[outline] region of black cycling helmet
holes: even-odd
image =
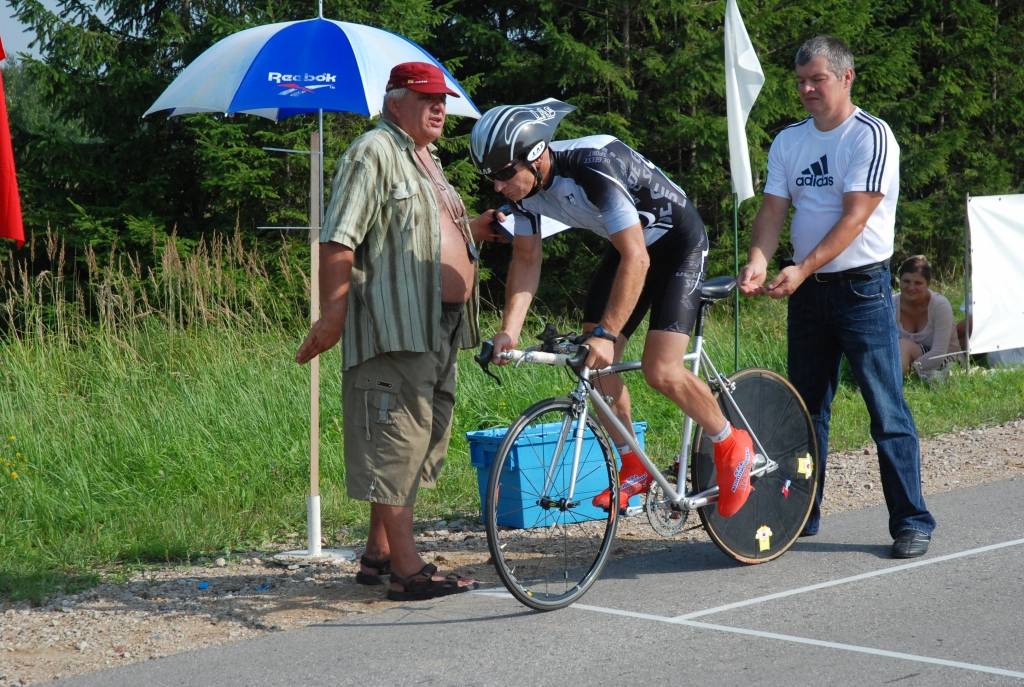
[[[488,110],[473,126],[470,142],[470,152],[473,163],[482,174],[490,175],[518,160],[531,165],[543,153],[563,117],[576,109],[575,106],[549,98],[532,104],[516,105],[501,105]]]

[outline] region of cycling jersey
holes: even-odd
[[[570,226],[587,229],[605,238],[635,224],[642,225],[646,245],[650,245],[670,231],[680,231],[695,246],[705,234],[703,222],[683,190],[675,184],[657,167],[633,149],[611,136],[596,135],[577,139],[550,143],[552,179],[548,187],[516,203],[515,230],[516,235],[532,235],[540,232],[540,216],[544,215]]]
[[[649,248],[657,241],[657,250],[649,250],[651,262],[637,305],[621,331],[628,337],[651,310],[649,329],[689,334],[695,321],[708,242],[703,222],[685,193],[658,168],[637,152],[612,136],[597,135],[573,140],[550,143],[552,179],[549,185],[515,204],[515,234],[528,236],[540,233],[542,215],[570,226],[587,229],[607,239],[617,232],[638,224],[642,227],[645,243]],[[584,320],[596,324],[603,315],[619,264],[619,252],[609,244],[600,266],[593,275],[584,310]]]

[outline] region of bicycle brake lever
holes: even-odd
[[[556,327],[552,323],[547,323],[542,331],[536,338],[546,345],[550,345],[552,343],[560,336],[557,331]]]
[[[590,351],[589,347],[583,344],[581,344],[578,349],[576,355],[568,361],[568,365],[574,369],[578,370],[583,367],[589,355]]]
[[[489,370],[489,364],[492,358],[494,349],[492,340],[486,340],[481,343],[481,351],[475,355],[474,359],[485,373],[497,382],[498,385],[502,385],[502,380],[495,374]]]

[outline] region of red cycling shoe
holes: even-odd
[[[620,497],[619,495],[620,510],[625,508],[630,498],[634,495],[648,493],[653,478],[631,451],[622,455],[622,466],[619,471]],[[610,510],[611,493],[609,488],[592,498],[592,505],[605,510]]]
[[[714,446],[714,460],[719,490],[717,505],[718,513],[724,517],[730,517],[739,511],[746,502],[751,491],[750,476],[754,461],[754,451],[751,437],[745,430],[734,427],[729,437]]]

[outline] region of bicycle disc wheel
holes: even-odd
[[[564,607],[581,597],[599,576],[609,554],[617,523],[618,480],[615,458],[606,435],[592,416],[587,416],[583,443],[573,492],[571,496],[576,413],[569,399],[550,399],[530,406],[509,430],[492,463],[485,508],[488,544],[496,570],[508,590],[522,603],[534,609],[545,611]],[[596,495],[608,488],[612,489],[612,508],[606,512],[590,503]],[[562,436],[561,450],[555,455]]]
[[[809,516],[816,495],[818,462],[816,442],[810,415],[796,390],[780,375],[766,369],[745,369],[727,379],[735,388],[731,393],[746,423],[721,391],[716,396],[722,411],[734,426],[748,429],[760,442],[769,458],[778,463],[779,468],[752,481],[753,490],[747,502],[739,512],[729,518],[721,517],[715,503],[698,509],[699,517],[710,538],[724,553],[738,561],[751,564],[773,560],[789,549],[800,535]],[[712,442],[700,430],[695,441],[691,475],[694,491],[698,492],[716,485]]]

